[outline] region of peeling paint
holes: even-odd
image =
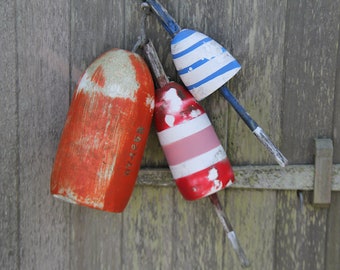
[[[124,50],[112,50],[105,53],[101,56],[87,68],[83,76],[79,82],[78,91],[83,91],[91,93],[98,92],[102,93],[105,95],[113,98],[118,97],[131,99],[132,101],[136,101],[136,93],[140,86],[138,82],[135,80],[136,76],[136,71],[131,63],[129,56]],[[104,88],[104,81],[106,86]]]
[[[84,73],[73,96],[69,111],[56,156],[51,178],[51,193],[67,201],[71,201],[77,204],[108,211],[117,212],[123,211],[128,202],[134,186],[140,166],[152,119],[154,104],[154,84],[148,68],[140,56],[123,50],[115,49],[104,54],[95,60]]]
[[[178,188],[185,199],[192,200],[203,198],[224,188],[232,183],[234,179],[232,167],[209,119],[203,108],[197,103],[192,95],[180,85],[175,83],[170,83],[162,88],[157,90],[156,95],[155,120],[156,128],[159,139],[169,165],[170,170]]]

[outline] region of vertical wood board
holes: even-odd
[[[328,270],[337,269],[340,264],[340,240],[339,242],[340,236],[340,214],[339,216],[340,210],[340,192],[332,192],[331,204],[329,210],[328,214],[327,227],[327,244],[325,252],[325,269]]]
[[[219,222],[217,217],[209,201],[209,199],[205,198],[195,201],[186,201],[176,188],[174,199],[174,212],[172,216],[173,222],[173,237],[172,235],[173,249],[172,258],[173,262],[172,269],[198,269],[211,268],[222,269],[223,265],[223,258],[225,251],[224,245],[225,237],[223,233],[222,226]]]
[[[274,247],[275,245],[274,240],[275,238],[276,210],[275,206],[276,202],[276,191],[238,190],[226,190],[225,195],[225,204],[226,211],[243,248],[251,264],[250,269],[273,269],[274,265],[275,252]],[[240,265],[238,259],[231,249],[230,244],[227,240],[225,244],[229,252],[225,252],[224,261],[224,269],[243,269]]]
[[[124,1],[86,1],[72,0],[70,8],[71,22],[71,30],[70,59],[73,70],[72,77],[72,90],[73,92],[76,82],[78,81],[80,76],[93,61],[103,53],[113,48],[118,48],[125,49],[125,6]]]
[[[19,214],[17,206],[18,202],[18,179],[19,175],[18,168],[17,127],[18,123],[17,102],[16,73],[16,40],[15,3],[12,1],[2,1],[0,4],[0,31],[1,35],[0,42],[0,83],[0,116],[1,114],[0,123],[0,214],[1,218],[0,225],[0,240],[1,244],[0,253],[0,269],[16,269],[19,263],[18,236]]]
[[[232,79],[229,84],[231,91],[239,100],[251,116],[279,148],[281,145],[281,121],[280,116],[282,108],[282,91],[283,87],[282,74],[284,54],[285,31],[286,1],[235,1],[233,8],[233,20],[232,45],[234,57],[239,61],[242,67],[237,76]],[[275,160],[261,143],[256,138],[233,109],[230,109],[228,142],[231,158],[236,165],[255,164],[276,164]]]
[[[50,176],[53,160],[68,104],[69,70],[68,58],[69,32],[69,8],[68,1],[17,1],[17,18],[18,90],[19,134],[20,182],[19,193],[20,221],[19,230],[20,262],[19,269],[65,269],[69,268],[69,249],[69,205],[64,204],[52,198],[49,191]]]
[[[138,186],[135,190],[126,210],[123,214],[123,226],[124,230],[121,233],[122,240],[121,244],[122,254],[122,265],[120,269],[173,269],[172,265],[173,237],[173,196],[174,188],[152,187],[144,187]]]
[[[76,206],[72,206],[71,217],[71,236],[69,240],[71,245],[70,254],[70,269],[80,269],[85,270],[96,269],[100,270],[109,269],[121,269],[121,249],[122,241],[121,241],[123,229],[121,225],[122,223],[122,214],[118,214],[101,211],[74,205]]]
[[[333,132],[334,152],[333,161],[336,165],[340,163],[340,45],[340,22],[338,22],[338,38],[337,47],[338,49],[337,54],[336,71],[336,75],[334,99],[334,103],[333,122]]]
[[[310,203],[311,192],[302,192],[303,198],[302,204],[296,191],[279,191],[277,197],[277,202],[276,207],[277,211],[276,224],[275,249],[275,262],[277,270],[283,269],[310,270],[322,270],[325,266],[325,255],[327,222],[327,209],[314,208]]]
[[[333,131],[332,126],[333,122],[334,98],[335,82],[337,58],[337,47],[339,28],[339,15],[340,5],[339,1],[326,0],[328,1],[288,1],[286,24],[285,57],[284,70],[285,88],[283,100],[283,113],[282,117],[283,131],[283,149],[291,163],[313,163],[314,139],[323,137],[331,138]]]
[[[313,200],[313,204],[315,205],[328,207],[331,202],[332,179],[333,173],[333,143],[331,139],[315,139],[315,164],[314,181]]]

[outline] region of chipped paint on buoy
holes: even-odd
[[[234,176],[232,167],[209,119],[203,108],[197,103],[192,95],[180,85],[175,83],[171,83],[156,91],[155,121],[157,134],[169,165],[173,177],[179,190],[185,199],[190,200],[195,200],[205,197],[222,189],[234,182]]]
[[[228,81],[240,70],[241,66],[233,56],[221,45],[214,40],[202,33],[188,29],[183,29],[171,40],[171,51],[174,63],[180,77],[186,87],[198,102],[214,92]]]
[[[152,78],[147,66],[139,55],[120,49],[112,49],[99,57],[85,70],[75,90],[57,152],[51,178],[51,193],[57,197],[66,201],[102,210],[114,212],[122,212],[127,205],[136,181],[151,123],[154,106],[154,86]]]

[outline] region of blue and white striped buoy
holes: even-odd
[[[285,167],[288,161],[256,122],[251,117],[226,86],[225,83],[233,77],[241,68],[240,64],[231,56],[227,50],[218,43],[206,35],[196,31],[187,29],[182,29],[161,4],[156,0],[145,0],[150,6],[165,29],[172,37],[171,46],[171,50],[175,66],[184,84],[198,102],[219,89],[223,96],[231,105],[258,139],[269,151],[273,155],[280,166]]]
[[[233,56],[222,46],[214,40],[202,33],[193,30],[183,29],[174,36],[171,43],[171,52],[175,66],[183,82],[194,97],[199,101],[211,94],[227,82],[240,70],[241,66]]]

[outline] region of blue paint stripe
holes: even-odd
[[[200,86],[217,77],[234,69],[240,67],[240,64],[235,60],[210,75],[198,82],[189,86],[186,86],[188,90],[192,90]]]
[[[219,55],[210,59],[204,58],[199,60],[188,67],[182,69],[178,71],[179,75],[182,75],[188,73],[188,72],[193,70],[203,65],[209,61],[213,60],[216,57],[220,57],[220,55]],[[226,49],[222,47],[221,50],[222,54],[228,51]]]
[[[171,44],[176,44],[182,41],[182,40],[187,38],[195,33],[196,33],[196,31],[188,29],[184,29],[182,30],[172,39]]]
[[[191,52],[197,48],[201,46],[205,43],[211,41],[212,39],[208,37],[207,37],[203,39],[194,44],[188,48],[176,54],[173,54],[173,59],[176,59],[185,55]]]

